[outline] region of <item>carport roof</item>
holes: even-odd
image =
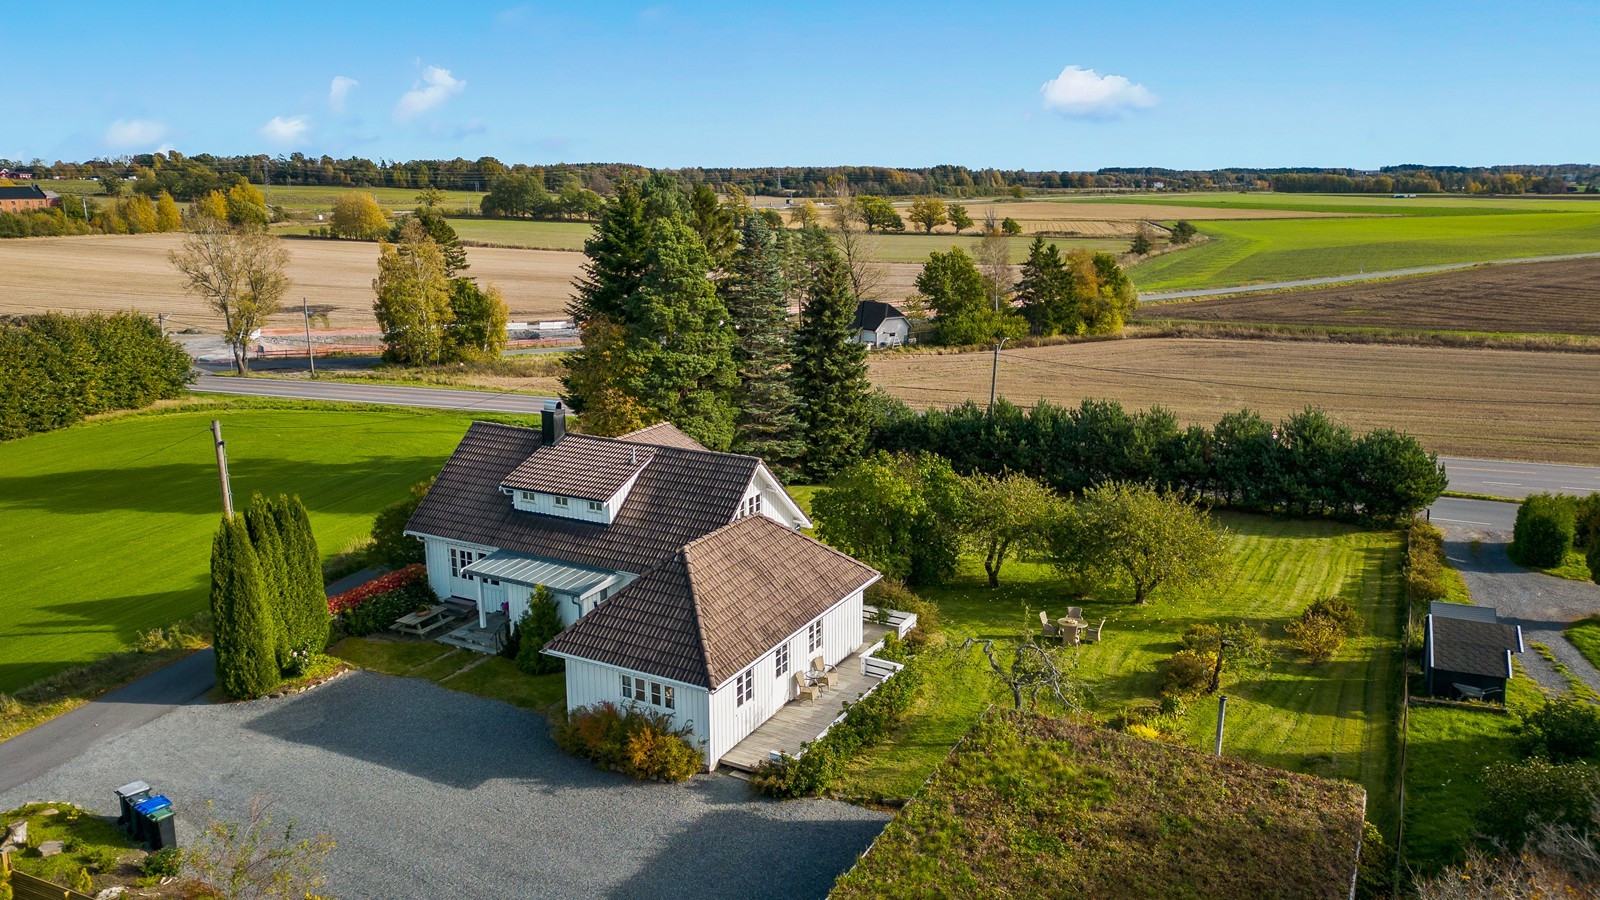
[[[463,573],[535,587],[543,585],[553,591],[579,596],[615,578],[615,573],[596,570],[501,550],[475,561],[463,569]]]

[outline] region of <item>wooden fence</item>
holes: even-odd
[[[17,871],[11,866],[9,854],[0,854],[0,877],[9,878],[14,900],[94,900],[91,896],[66,888],[49,881]]]

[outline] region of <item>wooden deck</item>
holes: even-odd
[[[841,714],[844,702],[854,702],[882,681],[882,677],[863,673],[862,655],[879,641],[893,627],[868,621],[864,623],[864,644],[835,667],[841,683],[829,688],[824,688],[816,701],[794,700],[782,707],[769,719],[722,756],[719,765],[752,772],[760,763],[769,760],[774,750],[796,755],[803,743],[816,740]]]

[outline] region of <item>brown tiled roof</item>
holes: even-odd
[[[609,500],[649,463],[656,451],[655,447],[606,438],[571,434],[548,446],[541,446],[507,476],[502,483],[504,487],[604,502]]]
[[[663,421],[620,436],[616,439],[636,443],[696,450],[704,450],[709,449],[668,422]]]
[[[511,499],[499,489],[505,478],[540,448],[540,430],[478,421],[472,424],[407,525],[408,531],[619,571],[643,573],[690,542],[731,522],[759,461],[751,456],[658,447],[610,526],[514,510]],[[579,436],[567,435],[560,444]]]
[[[746,517],[687,545],[547,643],[545,649],[714,689],[843,599],[876,579],[879,573],[852,558],[761,515]]]
[[[1521,652],[1522,646],[1516,626],[1511,624],[1429,615],[1429,666],[1437,670],[1504,678],[1512,675],[1508,652]]]

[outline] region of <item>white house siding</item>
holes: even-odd
[[[708,758],[712,766],[726,752],[777,712],[793,695],[793,671],[807,671],[814,653],[808,652],[809,623],[785,640],[790,646],[790,673],[779,678],[776,671],[776,646],[752,664],[754,696],[742,706],[737,705],[736,677],[728,679],[710,694],[711,736]],[[823,623],[823,646],[819,652],[830,667],[861,648],[863,635],[862,592],[856,592],[838,603],[820,617]]]
[[[478,595],[476,583],[470,578],[452,577],[449,554],[451,548],[470,550],[477,554],[488,555],[498,548],[459,542],[454,542],[432,537],[424,537],[425,563],[430,586],[440,598],[459,597],[476,601]]]
[[[643,703],[642,708],[670,714],[676,726],[690,728],[692,739],[704,752],[708,743],[708,697],[705,689],[673,682],[643,673],[581,659],[567,658],[565,669],[567,704],[569,710],[604,702],[625,706],[634,701],[623,698],[621,691],[621,676],[625,674],[673,685],[676,709],[669,712]]]

